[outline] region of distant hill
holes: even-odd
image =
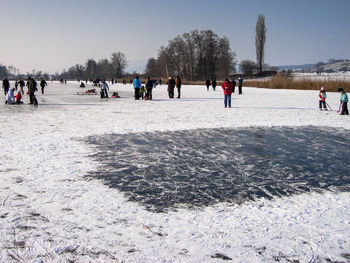
[[[289,65],[281,66],[277,66],[279,70],[291,70],[295,71],[306,70],[310,69],[316,66],[316,64],[303,64],[301,65]]]
[[[342,59],[334,60],[336,59],[332,59],[327,62],[319,62],[314,64],[310,64],[294,65],[278,66],[279,71],[280,70],[284,70],[301,71],[319,71],[323,72],[324,71],[328,72],[343,71],[350,71],[350,61],[347,59]]]

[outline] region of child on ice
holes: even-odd
[[[340,115],[349,115],[348,109],[347,106],[348,101],[348,97],[346,93],[343,88],[339,87],[338,90],[338,92],[341,92],[340,100],[341,106],[340,111]]]
[[[326,92],[324,87],[321,87],[321,89],[319,93],[319,99],[320,97],[319,104],[319,108],[322,112],[322,108],[323,106],[323,110],[326,111],[327,111],[326,103],[325,100],[327,97]]]

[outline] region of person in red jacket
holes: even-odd
[[[231,106],[231,96],[233,88],[233,83],[228,80],[226,77],[225,82],[222,83],[222,88],[224,92],[224,104],[226,109],[227,105],[227,103],[230,108]]]

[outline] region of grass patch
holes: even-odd
[[[318,90],[322,87],[325,87],[326,91],[333,92],[337,92],[338,88],[341,87],[348,92],[350,89],[350,81],[334,80],[322,80],[300,79],[293,79],[292,77],[286,76],[277,75],[265,80],[247,80],[244,82],[244,86],[272,89],[286,89],[309,90]]]

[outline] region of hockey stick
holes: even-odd
[[[337,112],[338,113],[339,113],[341,108],[342,103],[341,101]]]
[[[328,103],[326,101],[325,103],[330,109],[332,112],[332,109]]]

